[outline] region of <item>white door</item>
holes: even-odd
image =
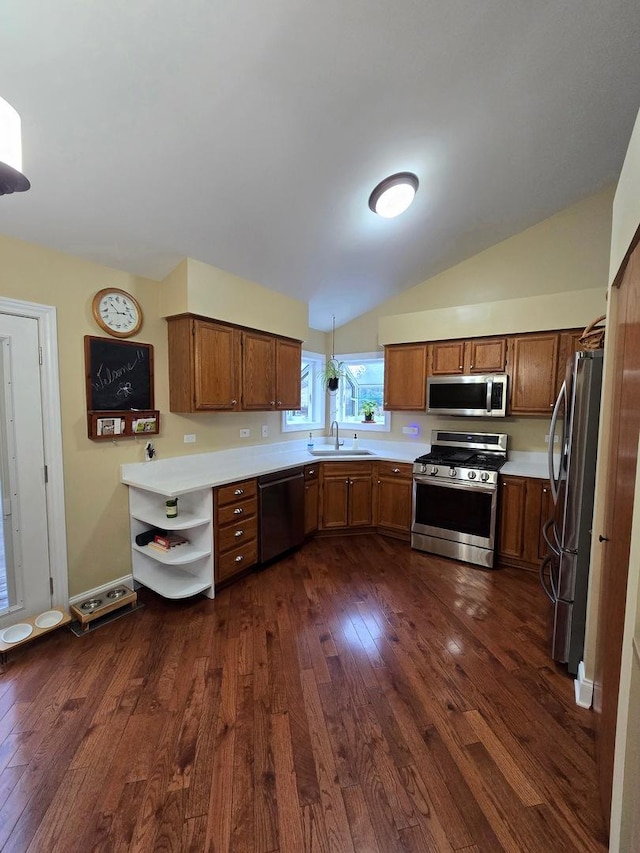
[[[51,607],[50,565],[45,470],[42,398],[40,374],[40,352],[37,319],[0,313],[0,470],[3,525],[3,546],[5,570],[0,566],[0,597],[3,592],[3,573],[7,592],[0,599],[0,627],[14,623],[27,616],[39,613]]]

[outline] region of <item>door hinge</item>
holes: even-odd
[[[42,365],[43,365],[43,351],[41,346],[38,347],[39,355],[39,364]]]
[[[49,579],[50,591],[51,596],[53,596],[54,592],[54,582],[52,577],[50,575]]]
[[[48,467],[45,463],[44,470],[44,481],[46,485],[48,482]]]

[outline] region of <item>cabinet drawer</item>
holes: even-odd
[[[241,547],[228,552],[220,557],[216,562],[215,571],[215,575],[218,582],[224,580],[249,568],[256,564],[257,560],[257,540],[246,543]]]
[[[255,497],[243,500],[237,499],[236,503],[229,504],[225,506],[218,506],[216,518],[218,526],[222,526],[233,522],[237,522],[246,518],[254,518],[257,513],[257,499]]]
[[[378,476],[405,478],[412,478],[412,463],[398,463],[386,461],[378,461]]]
[[[226,504],[245,500],[248,498],[255,497],[257,493],[257,483],[256,479],[252,479],[217,488],[216,500],[219,507]]]
[[[319,467],[316,463],[315,465],[306,465],[304,468],[304,477],[305,481],[313,480],[318,478],[319,471]]]
[[[257,519],[254,515],[254,517],[220,529],[217,532],[217,540],[218,554],[222,554],[239,547],[249,541],[257,538]]]

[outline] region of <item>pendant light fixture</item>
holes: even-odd
[[[412,203],[419,184],[417,176],[409,172],[401,172],[387,177],[376,186],[369,198],[369,206],[372,211],[385,218],[392,218],[404,212]]]
[[[31,187],[30,182],[22,172],[21,123],[19,114],[7,101],[0,97],[0,195],[26,191]]]

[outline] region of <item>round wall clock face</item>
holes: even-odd
[[[95,294],[92,305],[94,318],[99,326],[110,335],[117,337],[125,338],[136,334],[142,324],[142,309],[134,297],[122,290],[115,288],[106,288]]]

